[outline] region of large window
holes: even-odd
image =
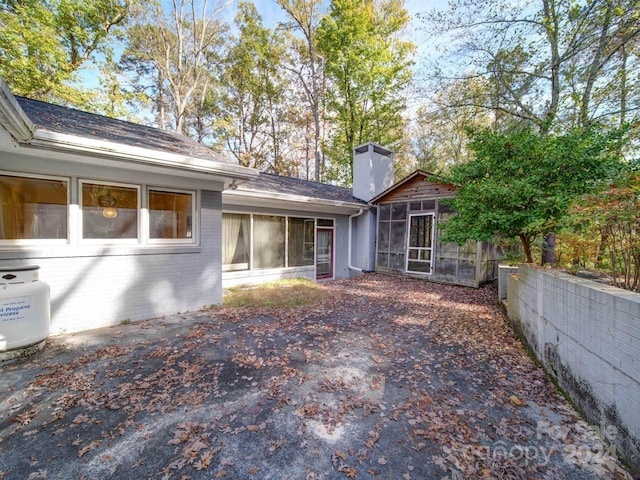
[[[389,204],[381,204],[378,211],[378,222],[377,253],[376,264],[378,268],[400,271],[404,271],[405,267],[405,248],[407,205],[406,203],[391,203]]]
[[[468,240],[464,245],[460,246],[454,243],[447,243],[441,241],[442,231],[440,231],[438,235],[435,264],[436,274],[444,276],[450,276],[465,280],[475,280],[476,276],[477,250],[478,243],[473,240]],[[438,223],[444,223],[451,214],[449,210],[441,207],[439,215]]]
[[[67,240],[68,183],[65,179],[29,178],[17,176],[0,175],[0,195],[1,199],[0,218],[0,240]]]
[[[288,266],[302,266],[314,264],[314,236],[315,224],[314,219],[304,218],[288,218]]]
[[[151,240],[166,241],[175,241],[193,239],[193,234],[192,230],[194,213],[194,193],[163,191],[149,188],[148,197],[149,225],[149,237]]]
[[[87,239],[116,240],[134,240],[138,238],[139,187],[131,185],[108,184],[81,182],[82,231],[82,238]]]
[[[316,220],[312,218],[301,218],[270,215],[223,213],[222,220],[222,243],[223,271],[293,267],[314,265],[315,257],[315,230]]]
[[[93,180],[77,180],[78,189],[73,188],[68,178],[7,173],[0,173],[0,245],[74,244],[79,240],[94,244],[157,244],[168,243],[195,244],[197,235],[196,192],[167,189],[142,185],[105,182]],[[71,216],[78,221],[69,222],[69,212],[74,212],[77,204],[80,214]],[[143,190],[147,192],[146,202],[140,201]],[[148,219],[148,224],[142,228],[141,218]],[[143,215],[143,206],[147,208],[148,215]]]
[[[239,270],[245,270],[249,269],[250,253],[250,215],[246,214],[238,214],[224,213],[222,216],[222,259],[224,271]]]
[[[253,215],[253,268],[259,269],[268,268],[277,268],[285,266],[285,217],[275,216]]]

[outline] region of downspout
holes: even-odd
[[[348,266],[349,270],[354,270],[358,272],[363,273],[362,269],[352,265],[352,219],[359,216],[363,214],[364,211],[361,207],[358,212],[358,213],[350,215],[348,219]]]

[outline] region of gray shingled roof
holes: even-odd
[[[23,110],[38,129],[92,139],[105,141],[208,160],[227,163],[222,156],[217,155],[211,150],[192,139],[169,131],[132,123],[74,109],[22,97],[16,96],[17,101]]]
[[[17,96],[16,99],[23,110],[38,129],[143,148],[209,160],[224,161],[222,157],[190,138],[168,131],[111,118],[66,107]],[[367,204],[352,196],[352,189],[266,173],[261,173],[259,177],[241,185],[248,190],[291,194],[320,199]]]
[[[283,176],[262,172],[258,178],[242,184],[240,188],[248,190],[291,194],[314,198],[339,201],[366,205],[366,202],[354,197],[352,189]]]

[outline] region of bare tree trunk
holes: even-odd
[[[543,243],[542,254],[542,265],[551,264],[556,264],[556,254],[555,250],[556,240],[556,233],[550,233],[545,236]]]
[[[519,238],[523,247],[527,263],[533,263],[533,258],[531,250],[531,238],[525,235],[519,235]]]

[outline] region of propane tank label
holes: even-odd
[[[0,322],[6,322],[20,320],[29,320],[33,309],[32,308],[31,297],[23,297],[19,298],[13,298],[9,300],[0,301]]]

